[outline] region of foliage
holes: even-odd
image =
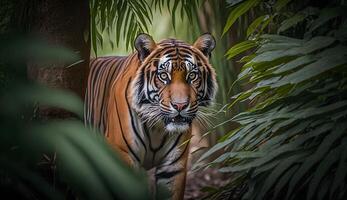
[[[227,53],[228,58],[232,58],[236,55],[246,52],[250,52],[239,61],[243,64],[242,70],[238,77],[238,82],[245,82],[251,85],[250,89],[233,96],[233,100],[229,105],[230,109],[234,104],[244,101],[249,102],[251,106],[248,110],[237,115],[231,119],[239,123],[240,127],[228,133],[213,147],[201,157],[200,162],[220,150],[224,150],[223,154],[206,166],[221,166],[220,171],[234,174],[229,185],[209,197],[216,198],[236,187],[245,186],[247,190],[242,199],[296,199],[304,197],[308,199],[345,199],[347,195],[346,181],[347,175],[347,80],[346,76],[347,60],[346,28],[347,22],[343,6],[338,3],[332,4],[325,8],[312,7],[306,3],[301,11],[296,9],[301,6],[291,6],[292,10],[283,10],[289,1],[279,0],[271,4],[271,11],[277,12],[264,13],[253,21],[248,28],[249,39],[232,47]],[[247,0],[238,4],[231,12],[235,14],[227,22],[224,30],[229,29],[235,20],[252,7],[256,6]],[[265,23],[265,27],[260,26],[266,17],[262,16],[267,16],[270,21]],[[269,5],[269,2],[260,2],[257,6]],[[273,29],[265,29],[269,25]],[[207,165],[199,163],[200,167]]]
[[[93,49],[96,55],[97,53],[97,45],[102,44],[103,40],[102,33],[106,31],[110,39],[110,43],[114,46],[116,40],[117,46],[122,37],[125,41],[127,48],[132,47],[133,42],[138,34],[142,32],[148,32],[148,25],[152,23],[153,17],[152,8],[162,10],[163,6],[169,10],[172,16],[173,28],[175,28],[177,11],[179,8],[181,19],[186,15],[192,22],[193,16],[197,16],[196,12],[198,5],[198,0],[150,0],[152,1],[144,0],[90,0],[91,18],[91,40]],[[115,37],[112,36],[113,30],[115,30]]]
[[[25,66],[28,61],[37,63],[56,62],[64,60],[68,62],[76,62],[77,57],[72,51],[59,47],[53,47],[35,39],[12,37],[1,35],[0,60],[1,67],[6,68],[6,73],[11,76],[6,85],[1,85],[0,102],[0,127],[1,131],[0,138],[0,190],[3,197],[7,196],[16,199],[66,199],[72,195],[83,199],[121,199],[125,196],[129,199],[150,199],[144,177],[135,173],[121,162],[113,151],[106,143],[100,134],[91,133],[81,122],[83,108],[81,100],[77,97],[65,91],[49,89],[27,80]],[[34,117],[38,103],[41,106],[52,106],[66,109],[74,112],[78,118],[63,121],[42,121]]]

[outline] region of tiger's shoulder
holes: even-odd
[[[105,132],[106,124],[107,112],[106,107],[112,83],[113,83],[126,67],[129,56],[106,56],[102,57],[92,58],[91,57],[89,65],[89,73],[85,98],[85,110],[84,115],[85,123],[95,128],[104,133]]]

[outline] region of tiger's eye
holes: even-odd
[[[166,80],[168,77],[167,73],[163,72],[159,74],[159,76],[162,80]]]
[[[198,73],[192,72],[191,72],[188,77],[189,77],[190,80],[192,80],[196,78],[197,74]]]

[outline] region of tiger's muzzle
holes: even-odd
[[[188,130],[191,125],[193,120],[195,117],[197,109],[195,109],[195,110],[190,107],[190,103],[187,101],[183,102],[179,103],[175,102],[171,102],[170,109],[170,114],[166,115],[164,115],[164,122],[166,130],[170,132],[183,132]]]

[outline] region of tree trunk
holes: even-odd
[[[71,67],[66,68],[67,63],[55,63],[54,66],[38,67],[34,64],[28,64],[28,77],[40,83],[53,88],[58,88],[70,90],[84,99],[84,95],[86,86],[86,80],[89,67],[90,45],[89,39],[85,40],[85,36],[89,37],[89,22],[90,18],[89,11],[89,1],[83,0],[29,0],[28,2],[34,3],[35,8],[30,19],[29,32],[42,38],[43,38],[53,45],[57,45],[66,47],[78,53],[83,61]],[[69,114],[61,110],[49,108],[49,109],[40,107],[40,116],[44,118],[51,117],[58,117],[62,118]]]

